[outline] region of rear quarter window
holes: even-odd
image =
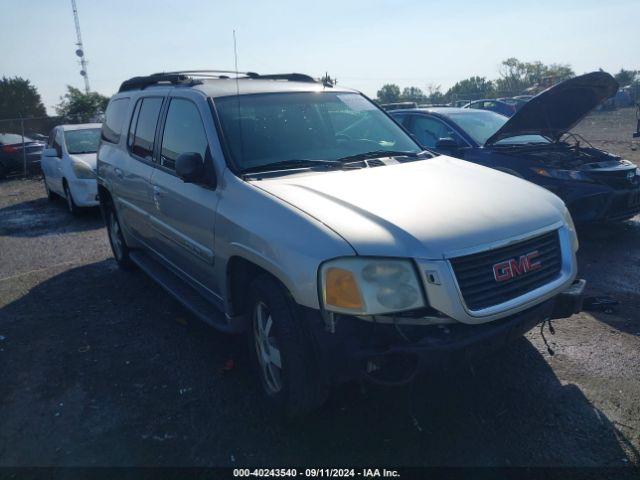
[[[102,139],[111,143],[118,143],[120,139],[122,129],[129,104],[129,98],[120,98],[110,101],[105,114],[105,121],[102,128]]]

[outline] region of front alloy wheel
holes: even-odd
[[[282,390],[282,365],[280,351],[276,337],[274,336],[273,319],[267,306],[262,302],[257,302],[254,308],[253,317],[253,325],[254,341],[256,352],[258,362],[261,368],[262,377],[268,394],[272,395],[276,394]]]
[[[311,340],[309,329],[291,295],[282,284],[269,274],[261,274],[250,283],[247,315],[250,321],[248,332],[248,344],[256,372],[268,400],[277,412],[289,420],[302,416],[322,404],[329,390],[323,380]]]

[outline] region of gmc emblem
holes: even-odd
[[[493,265],[493,272],[496,282],[504,282],[527,273],[541,268],[541,261],[535,261],[535,259],[540,256],[539,251],[534,251],[521,256],[517,260],[513,258],[508,260],[497,263]]]

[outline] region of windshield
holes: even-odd
[[[500,128],[510,119],[495,112],[479,110],[475,111],[452,113],[447,113],[447,117],[459,125],[477,144],[482,145]],[[540,135],[520,135],[503,139],[497,142],[496,145],[503,144],[544,143],[549,143],[548,139]]]
[[[226,141],[235,164],[242,170],[290,160],[322,160],[335,161],[352,156],[380,150],[403,152],[414,154],[422,150],[398,125],[363,96],[353,93],[325,92],[286,93],[246,95],[214,99]]]
[[[69,130],[64,132],[66,146],[69,154],[74,154],[93,153],[97,152],[100,139],[101,128],[93,128],[91,129]]]

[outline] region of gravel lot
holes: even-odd
[[[335,391],[326,407],[299,425],[281,426],[260,401],[259,391],[248,366],[243,338],[222,335],[200,323],[140,272],[122,273],[113,262],[99,212],[89,212],[76,219],[66,213],[63,202],[47,202],[41,181],[11,180],[0,184],[0,465],[113,466],[146,465],[188,466],[343,465],[563,465],[612,466],[640,464],[640,218],[611,229],[581,234],[580,267],[592,293],[610,295],[622,302],[614,313],[585,313],[555,323],[556,336],[549,336],[555,355],[549,356],[537,329],[499,355],[477,362],[472,370],[443,372],[438,376],[419,379],[412,387],[386,390],[349,384]]]

